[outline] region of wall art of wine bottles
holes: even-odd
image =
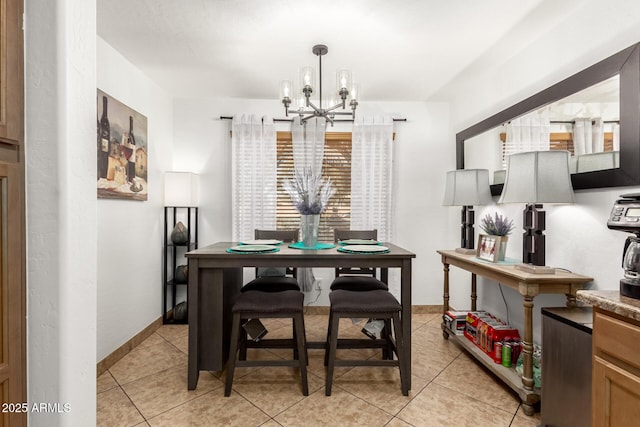
[[[147,130],[147,118],[143,115],[97,88],[97,198],[124,199],[146,201],[148,193],[147,155],[148,151]]]

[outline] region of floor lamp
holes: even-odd
[[[477,253],[474,247],[475,236],[474,229],[475,213],[473,209],[473,205],[485,205],[490,204],[492,200],[489,183],[489,173],[487,169],[462,169],[447,172],[446,179],[446,188],[443,202],[443,206],[462,206],[461,217],[461,247],[455,250],[460,253],[471,254]]]
[[[545,212],[542,208],[544,203],[574,203],[574,197],[569,168],[569,151],[552,150],[518,153],[508,156],[506,177],[502,193],[498,203],[526,203],[523,215],[523,264],[515,266],[518,269],[532,273],[555,273],[555,269],[545,266]]]

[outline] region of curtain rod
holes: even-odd
[[[282,119],[274,118],[273,121],[276,122],[291,122],[294,120],[292,119]],[[334,122],[352,122],[355,120],[351,119],[334,119]],[[232,120],[234,116],[219,116],[220,120]],[[405,118],[393,118],[392,120],[395,122],[405,122],[408,120]]]
[[[575,124],[575,120],[573,121],[550,121],[551,124]],[[602,122],[606,124],[615,123],[619,124],[619,120],[613,120],[609,121],[604,121]],[[592,121],[592,124],[595,124],[595,121]]]

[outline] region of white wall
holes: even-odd
[[[441,304],[441,268],[435,249],[453,246],[457,239],[447,240],[446,228],[440,226],[449,219],[449,211],[441,207],[445,170],[455,168],[455,144],[450,144],[448,105],[443,103],[391,102],[362,102],[357,114],[362,115],[390,114],[394,117],[406,117],[408,121],[395,123],[396,137],[395,147],[396,229],[394,242],[416,253],[417,257],[413,265],[413,304]],[[243,113],[283,117],[282,105],[276,100],[247,100],[231,98],[212,99],[180,99],[174,103],[174,127],[175,133],[174,168],[200,174],[200,225],[199,240],[202,246],[219,241],[229,241],[231,237],[231,179],[230,120],[220,120],[219,116],[231,116]],[[333,272],[325,270],[315,274],[322,279],[323,291],[314,305],[328,305],[328,286]],[[328,127],[327,132],[349,130],[351,125],[339,124],[334,128]],[[286,124],[278,124],[279,131],[291,128]]]
[[[162,295],[163,207],[163,171],[172,170],[173,116],[172,100],[167,94],[101,38],[97,38],[97,87],[111,96],[147,117],[148,165],[148,178],[149,188],[147,201],[101,199],[97,201],[98,246],[97,253],[98,264],[97,273],[98,297],[97,320],[97,361],[101,360],[155,320],[161,315]]]
[[[640,41],[640,3],[630,0],[615,0],[607,2],[588,0],[576,5],[570,13],[560,19],[523,49],[516,52],[505,50],[504,45],[498,44],[480,60],[450,83],[439,96],[452,100],[452,121],[454,132],[458,132],[479,121],[635,43]],[[568,269],[595,279],[588,287],[596,289],[617,289],[622,276],[621,263],[622,247],[627,234],[606,229],[606,222],[613,202],[621,193],[638,192],[640,186],[608,189],[576,191],[576,205],[544,207],[547,212],[547,264]],[[505,318],[507,311],[497,286],[479,282],[479,305]],[[458,308],[468,308],[468,274],[455,273],[452,289],[452,304]],[[522,329],[522,301],[515,291],[504,290],[511,322]],[[514,219],[518,228],[522,225],[522,205],[501,205],[478,210],[477,219],[485,212],[499,211]],[[538,337],[540,330],[539,307],[544,306],[562,306],[565,298],[558,296],[542,296],[534,299]],[[521,259],[522,238],[519,230],[510,236],[507,256]],[[518,37],[517,28],[511,38]],[[510,40],[509,33],[504,40]],[[451,233],[456,233],[452,226]]]
[[[69,413],[29,413],[29,426],[87,426],[95,424],[96,400],[96,249],[97,245],[95,183],[96,172],[95,131],[95,1],[69,0],[54,2],[47,0],[25,1],[25,83],[27,219],[27,354],[28,403],[69,404]]]

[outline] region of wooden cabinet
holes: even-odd
[[[187,323],[188,318],[186,298],[188,298],[187,291],[188,276],[187,261],[185,257],[186,252],[197,249],[198,245],[198,207],[165,207],[164,214],[164,244],[163,267],[163,298],[162,307],[163,323]],[[185,240],[174,242],[172,238],[172,232],[180,221],[186,228],[187,236]]]
[[[622,426],[637,426],[640,419],[640,322],[629,318],[622,317],[607,311],[597,309],[594,313],[593,341],[592,425],[617,427]]]

